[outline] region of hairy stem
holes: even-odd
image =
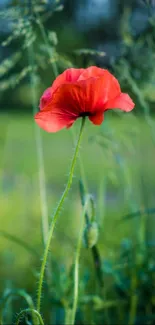
[[[37,310],[31,309],[26,309],[22,311],[21,311],[18,316],[16,323],[16,325],[19,325],[20,323],[21,318],[26,314],[31,313],[29,312],[33,313],[34,313],[34,314],[37,318],[39,320],[39,324],[42,325],[44,325],[44,322],[40,314]]]
[[[46,264],[47,263],[48,253],[51,241],[53,234],[54,229],[60,210],[71,186],[72,182],[75,165],[78,153],[81,140],[84,126],[85,122],[85,118],[83,118],[79,135],[75,150],[72,160],[69,176],[66,186],[62,195],[59,202],[55,212],[53,216],[50,228],[46,245],[44,252],[43,259],[41,267],[39,282],[38,290],[37,303],[37,308],[38,312],[40,311],[41,301],[42,289],[44,276]]]

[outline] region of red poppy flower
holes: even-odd
[[[79,117],[88,116],[89,120],[95,125],[99,125],[103,122],[104,116],[104,112],[109,109],[115,109],[117,108],[127,112],[132,110],[134,108],[134,104],[129,95],[121,92],[120,86],[116,78],[107,70],[93,66],[86,69],[76,69],[72,68],[68,69],[58,76],[51,87],[48,88],[43,94],[40,101],[40,111],[35,116],[35,120],[40,127],[49,132],[56,132],[65,127],[70,127]]]

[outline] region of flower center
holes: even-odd
[[[81,112],[79,116],[82,117],[90,116],[91,114],[88,110],[88,113],[86,110],[85,112]]]

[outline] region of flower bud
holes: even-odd
[[[84,236],[85,243],[87,248],[91,248],[97,243],[98,239],[98,226],[96,222],[94,222],[90,223],[85,229]]]

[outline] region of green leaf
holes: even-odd
[[[139,210],[133,213],[128,214],[122,217],[121,218],[120,222],[122,221],[126,221],[132,219],[136,217],[140,217],[144,215],[145,214],[149,215],[151,214],[155,214],[155,208],[151,208],[147,209]]]
[[[95,310],[99,310],[111,308],[126,304],[126,301],[118,300],[108,300],[106,301],[101,298],[98,296],[93,295],[91,296],[83,296],[85,297],[81,298],[80,303],[83,304],[91,304],[89,303],[93,304]]]

